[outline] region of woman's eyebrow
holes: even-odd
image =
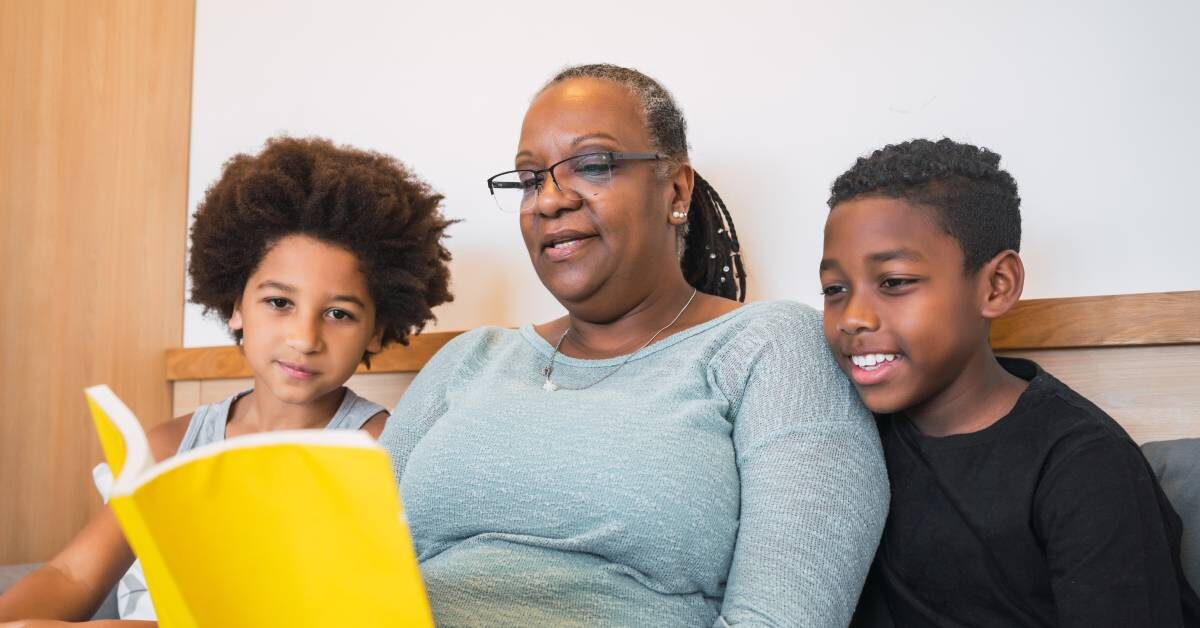
[[[574,148],[586,142],[599,139],[610,141],[619,145],[620,143],[616,137],[608,133],[599,131],[576,136],[570,143],[570,147]],[[532,158],[532,152],[528,150],[521,150],[516,155],[514,159],[514,163],[518,163],[524,158]]]
[[[619,142],[616,137],[604,132],[594,132],[579,136],[572,140],[571,146],[575,147],[588,141],[595,139],[606,139],[619,144]]]

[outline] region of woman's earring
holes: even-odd
[[[686,212],[674,211],[670,213],[673,218],[678,220],[686,218],[687,215]]]

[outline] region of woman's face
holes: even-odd
[[[669,272],[680,273],[675,250],[676,229],[670,211],[686,211],[690,186],[681,191],[674,178],[663,179],[656,175],[657,161],[617,161],[610,182],[601,192],[579,201],[561,193],[548,176],[532,208],[520,213],[520,227],[531,261],[541,281],[563,306],[584,305],[595,311],[596,304],[621,303],[650,293]],[[520,169],[541,169],[572,156],[595,152],[655,152],[641,118],[639,102],[626,88],[608,81],[578,77],[552,85],[534,100],[524,119],[515,166]]]

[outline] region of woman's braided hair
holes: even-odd
[[[742,263],[739,244],[731,215],[717,191],[697,172],[686,225],[680,230],[680,262],[682,271],[689,284],[707,294],[744,301],[746,289],[746,276]],[[562,81],[577,78],[589,78],[609,81],[625,87],[639,100],[650,139],[656,150],[667,155],[677,164],[687,161],[686,121],[671,95],[661,84],[637,70],[609,64],[589,64],[566,68],[553,77],[543,89]],[[666,176],[669,166],[659,173]]]

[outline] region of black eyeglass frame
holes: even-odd
[[[499,177],[516,173],[530,173],[536,183],[536,193],[540,194],[545,178],[544,174],[548,173],[555,186],[560,192],[564,191],[554,174],[554,169],[561,164],[584,157],[605,156],[609,162],[624,161],[659,161],[669,159],[669,156],[660,153],[638,152],[599,151],[571,156],[542,169],[516,169],[499,173],[487,179],[489,192],[494,198],[496,189],[517,189],[524,190],[527,186],[521,182],[514,182],[494,181]]]

